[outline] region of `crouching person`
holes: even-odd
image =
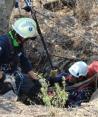
[[[26,104],[30,104],[28,100],[27,102],[28,99],[37,104],[41,103],[40,102],[39,97],[38,99],[38,95],[40,92],[41,85],[39,81],[40,80],[33,80],[27,77],[29,76],[26,74],[24,74],[19,71],[16,71],[12,74],[4,74],[2,80],[0,80],[0,95],[2,95],[6,93],[11,90],[17,95],[18,99],[18,101],[20,101]]]
[[[31,80],[33,79],[28,78],[29,76],[25,74],[19,73],[21,72],[16,72],[15,75],[15,82],[16,88],[15,90],[13,86],[14,93],[15,92],[18,96],[18,100],[21,101],[26,104],[29,104],[29,101],[26,100],[30,99],[33,103],[39,104],[40,102],[40,100],[38,96],[40,92],[41,85],[39,81],[40,80],[35,79]]]
[[[29,87],[28,80],[30,84],[30,79],[33,82],[34,86],[37,85],[38,80],[36,75],[34,73],[32,69],[33,69],[32,65],[29,60],[26,56],[25,52],[24,51],[24,43],[28,40],[32,39],[32,40],[36,38],[37,34],[37,28],[36,23],[33,19],[29,18],[19,18],[19,19],[15,21],[16,22],[12,25],[12,29],[6,34],[0,36],[0,67],[5,64],[7,65],[7,69],[10,69],[7,71],[11,73],[10,74],[17,70],[18,65],[20,64],[21,69],[23,73],[28,74],[29,77],[23,78],[25,79],[23,84],[25,84],[25,87],[27,83]],[[1,70],[0,75],[0,81],[2,85],[3,80],[3,76],[5,72],[6,71]],[[32,88],[35,89],[39,86],[34,87],[36,88]]]

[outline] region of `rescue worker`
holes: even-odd
[[[77,83],[81,82],[93,77],[98,71],[98,61],[94,61],[89,65],[88,65],[83,61],[77,61],[79,62],[75,62],[68,70],[70,74],[70,77],[66,80],[69,80],[66,82],[70,82],[74,84]],[[77,87],[72,89],[73,90],[69,90],[70,93],[69,98],[67,103],[70,107],[71,106],[81,105],[82,102],[86,102],[89,101],[90,98],[92,94],[95,90],[95,86],[96,84],[94,78],[93,80],[81,85]]]
[[[98,61],[94,61],[89,65],[88,65],[83,61],[79,61],[77,62],[76,62],[72,65],[71,66],[68,70],[68,72],[63,72],[58,75],[53,79],[51,78],[49,77],[48,79],[53,86],[54,83],[58,83],[62,81],[62,76],[66,77],[65,78],[66,85],[66,89],[69,93],[69,97],[67,103],[66,102],[66,107],[71,106],[75,106],[79,105],[77,106],[81,105],[82,102],[85,102],[89,101],[90,98],[92,94],[95,90],[95,80],[93,80],[90,82],[88,82],[79,86],[75,88],[76,87],[72,87],[70,88],[70,86],[74,86],[73,85],[81,82],[93,77],[98,71]],[[67,88],[68,86],[69,88]],[[53,83],[52,81],[53,80]]]
[[[0,36],[0,68],[1,66],[0,75],[0,81],[1,85],[2,83],[5,79],[4,79],[5,77],[4,72],[6,71],[10,73],[16,72],[14,71],[17,70],[18,64],[19,63],[20,63],[21,71],[22,72],[26,74],[28,74],[29,78],[27,80],[27,77],[24,77],[23,82],[24,86],[23,87],[23,91],[27,90],[27,94],[28,92],[29,94],[32,87],[34,91],[33,93],[35,93],[39,92],[41,86],[38,80],[36,75],[34,73],[32,69],[32,65],[26,56],[24,51],[23,46],[24,42],[30,39],[35,39],[37,35],[37,29],[36,24],[34,20],[30,18],[19,18],[19,19],[15,21],[15,22],[12,26],[12,27],[11,31],[10,31],[6,34]],[[2,70],[5,65],[6,65],[7,70]],[[15,82],[19,83],[19,78],[18,81]],[[20,84],[16,84],[17,86]],[[33,84],[31,83],[32,81],[33,83]]]
[[[88,78],[93,76],[94,75],[98,72],[98,61],[94,61],[89,65],[88,66],[85,62],[81,61],[79,61],[75,63],[69,68],[69,73],[73,75],[74,77],[79,78],[80,76],[87,77],[88,77]]]

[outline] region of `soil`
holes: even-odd
[[[92,11],[89,22],[88,22],[83,26],[79,23],[77,19],[74,17],[73,10],[72,10],[65,6],[63,9],[52,12],[48,10],[41,8],[34,7],[39,12],[37,15],[39,23],[49,51],[50,56],[51,54],[52,61],[54,61],[54,65],[56,63],[63,58],[65,61],[74,59],[76,60],[80,59],[85,60],[89,63],[89,61],[92,61],[92,57],[92,56],[96,56],[93,60],[98,58],[98,54],[97,56],[98,47],[97,41],[98,35],[98,6],[94,5],[93,11]],[[31,117],[29,116],[36,117],[72,117],[70,116],[79,117],[98,117],[98,90],[97,90],[92,97],[90,102],[88,103],[83,103],[81,107],[65,109],[55,108],[51,107],[47,107],[35,105],[27,106],[21,103],[16,101],[16,95],[14,100],[12,99],[7,98],[7,100],[4,96],[0,96],[0,116],[5,117],[14,117],[18,116],[23,117],[21,116],[27,117]],[[39,65],[38,63],[40,56],[39,51],[43,57],[45,53],[45,52],[43,48],[42,49],[43,46],[40,40],[40,37],[38,36],[37,40],[28,42],[27,43],[26,45],[27,51],[26,51],[28,56],[35,65]],[[26,16],[30,17],[30,14],[25,12],[26,11],[21,10],[21,14],[19,14],[18,10],[14,9],[13,12],[11,19],[11,23],[20,16]],[[32,51],[37,48],[38,51]],[[14,20],[13,19],[14,16]]]
[[[21,103],[16,101],[16,97],[14,93],[13,95],[13,91],[12,93],[11,91],[6,94],[6,98],[5,96],[0,96],[0,116],[5,117],[18,117],[16,116],[23,117],[71,117],[73,115],[75,117],[97,117],[98,115],[98,103],[97,105],[98,101],[98,90],[96,90],[96,91],[93,95],[90,102],[88,103],[83,103],[80,107],[65,109],[51,107],[47,107],[39,105],[33,105],[27,106]],[[10,97],[9,95],[10,93]]]

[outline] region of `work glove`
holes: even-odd
[[[58,70],[56,68],[55,70],[51,70],[50,72],[50,76],[51,78],[55,78],[57,76],[57,72]]]
[[[56,74],[54,72],[51,76],[50,74],[50,78],[49,76],[48,79],[47,79],[52,86],[55,82],[56,83],[62,82],[62,77],[66,75],[66,74],[67,73],[63,72],[59,74],[54,75]]]

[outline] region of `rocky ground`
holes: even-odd
[[[33,105],[27,106],[19,102],[16,102],[16,96],[11,92],[10,92],[3,96],[0,96],[0,116],[3,117],[18,117],[16,116],[23,117],[72,117],[70,116],[79,117],[98,117],[98,89],[93,95],[90,102],[88,103],[83,103],[81,107],[80,107],[65,109],[51,107],[47,107],[39,105],[40,106],[36,105]]]
[[[98,6],[94,5],[94,7],[90,15],[90,20],[82,26],[74,16],[73,10],[65,6],[64,8],[53,12],[49,10],[45,9],[41,7],[40,8],[36,7],[35,8],[37,12],[37,16],[40,26],[42,32],[45,40],[46,41],[49,52],[53,61],[56,60],[64,58],[68,58],[71,59],[73,58],[77,60],[78,59],[85,59],[89,60],[90,57],[92,57],[92,55],[97,55],[97,49],[98,51],[97,45],[98,47],[97,43],[98,33],[97,34],[98,26],[98,21],[97,23],[98,17]],[[41,41],[39,36],[37,40],[32,42],[33,41],[28,42],[27,47],[28,48],[27,53],[31,60],[36,63],[36,62],[38,63],[40,56],[41,55],[34,51],[33,51],[35,47],[40,52],[43,57],[45,53]],[[13,12],[12,18],[14,17],[15,20],[18,17],[24,16],[31,17],[29,13],[24,12],[24,10],[22,10],[14,9]],[[13,21],[12,19],[10,20]]]
[[[98,6],[94,6],[93,10],[91,14],[89,22],[82,26],[74,16],[73,14],[73,10],[70,9],[66,7],[63,9],[52,12],[48,10],[40,8],[41,9],[36,8],[36,9],[39,13],[37,14],[38,20],[40,24],[41,29],[46,42],[53,61],[56,62],[60,59],[65,58],[71,59],[73,58],[77,60],[82,58],[83,59],[90,60],[94,54],[97,57],[98,43],[97,45],[98,39]],[[5,117],[14,117],[18,116],[22,117],[31,117],[29,116],[36,117],[72,117],[70,116],[79,117],[98,117],[98,90],[97,90],[92,97],[90,102],[88,103],[82,104],[82,106],[81,107],[65,109],[60,109],[51,107],[47,107],[35,105],[27,106],[19,102],[15,102],[17,97],[14,95],[10,100],[10,97],[6,96],[0,96],[0,116]],[[28,43],[26,47],[28,48],[27,53],[31,60],[32,60],[38,65],[37,61],[40,55],[36,52],[32,51],[35,47],[43,54],[44,52],[44,48],[43,50],[42,45],[39,37],[38,36],[38,40],[33,42],[32,41]],[[30,14],[26,13],[22,9],[20,13],[17,9],[14,9],[13,12],[11,19],[11,23],[17,18],[21,16],[29,16],[30,18]],[[14,16],[14,20],[12,20],[13,18]]]

